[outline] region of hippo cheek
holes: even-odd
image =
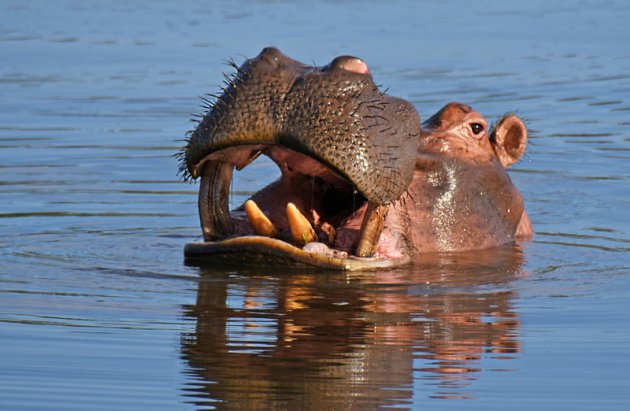
[[[267,48],[259,56],[244,63],[189,137],[187,145],[181,155],[184,174],[192,177],[201,176],[199,211],[205,243],[187,245],[185,251],[187,258],[241,260],[246,254],[250,260],[346,269],[376,268],[401,264],[407,260],[379,245],[390,205],[404,193],[412,179],[419,131],[419,118],[413,106],[403,100],[383,95],[374,84],[366,64],[355,57],[341,56],[322,68],[308,66],[284,56],[277,49]],[[266,155],[278,165],[282,175],[279,180],[254,195],[250,201],[231,213],[227,206],[233,168],[242,169],[260,155]],[[335,239],[337,230],[345,233],[343,243]],[[349,228],[359,220],[359,227]]]

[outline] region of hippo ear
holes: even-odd
[[[502,118],[491,132],[490,139],[494,150],[499,160],[506,168],[510,165],[518,161],[525,151],[527,140],[527,130],[523,121],[517,116],[513,114],[508,114]]]

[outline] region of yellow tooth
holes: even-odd
[[[380,205],[370,202],[369,201],[364,217],[359,234],[359,238],[356,247],[355,254],[359,257],[372,257],[377,250],[378,242],[384,228],[384,224],[389,208],[387,205]]]
[[[263,213],[257,205],[253,200],[248,200],[245,204],[245,210],[249,221],[256,234],[261,236],[272,237],[277,237],[277,229],[273,224]]]
[[[293,203],[287,203],[287,216],[292,237],[295,243],[304,244],[317,240],[317,236],[313,228],[308,220],[297,208]]]

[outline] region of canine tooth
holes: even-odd
[[[312,226],[308,220],[297,208],[293,203],[287,203],[287,216],[292,237],[295,243],[304,244],[317,240],[317,236]]]
[[[276,237],[278,232],[276,228],[273,224],[264,214],[253,200],[248,200],[245,204],[244,209],[245,207],[246,214],[249,221],[256,234],[263,236],[270,237]]]
[[[361,257],[371,257],[376,251],[378,242],[383,229],[386,216],[389,209],[388,205],[379,205],[369,202],[362,224],[356,248],[356,256]]]
[[[230,164],[219,161],[207,161],[204,165],[201,171],[201,180],[198,201],[199,214],[204,241],[215,241],[223,239],[230,235],[233,231],[233,222],[229,210],[229,189],[232,178],[233,168]]]

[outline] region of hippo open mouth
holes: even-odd
[[[266,48],[255,58],[246,61],[227,82],[222,94],[217,96],[198,126],[189,136],[187,145],[181,154],[182,164],[181,170],[186,178],[200,178],[199,210],[204,242],[187,244],[185,254],[188,259],[243,261],[303,265],[351,270],[401,265],[410,259],[398,239],[392,239],[391,233],[381,238],[389,208],[407,189],[413,177],[420,126],[417,111],[406,101],[385,95],[374,83],[366,65],[362,60],[348,56],[338,57],[324,67],[309,66],[284,56],[278,49]],[[231,212],[228,207],[229,189],[234,168],[243,169],[260,155],[266,155],[276,163],[282,173],[280,179],[258,192],[241,207]]]

